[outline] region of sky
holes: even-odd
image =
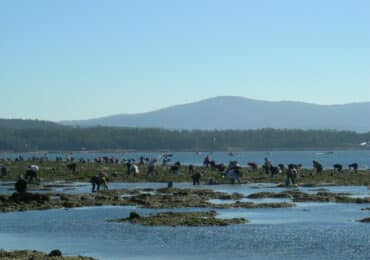
[[[217,96],[238,96],[271,101],[289,100],[325,104],[337,104],[370,101],[370,0],[222,0],[188,0],[184,1],[162,0],[105,0],[65,0],[61,1],[39,0],[1,0],[0,5],[0,118],[25,118],[58,121],[63,120],[85,119],[124,113],[138,113]]]

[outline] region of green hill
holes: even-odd
[[[210,131],[204,130],[168,130],[152,128],[95,127],[85,128],[62,126],[52,122],[32,120],[0,120],[0,151],[24,151],[45,150],[58,150],[62,151],[86,149],[91,150],[125,149],[130,150],[189,150],[193,151],[208,150],[232,150],[295,149],[353,149],[360,148],[360,143],[370,140],[370,133],[359,133],[348,131],[318,130],[259,129],[255,130],[224,130],[220,131],[214,130]]]

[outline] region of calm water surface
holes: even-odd
[[[98,207],[64,210],[35,211],[0,214],[0,246],[7,249],[22,249],[27,248],[48,251],[58,247],[67,255],[89,255],[102,259],[247,259],[369,259],[370,251],[370,225],[358,223],[355,221],[370,216],[370,211],[361,211],[361,208],[370,207],[370,204],[302,203],[298,203],[296,208],[282,209],[242,209],[218,210],[219,216],[225,218],[244,217],[250,220],[250,224],[224,227],[146,227],[128,224],[106,223],[107,219],[127,217],[131,211],[135,210],[144,215],[167,210],[155,210],[132,207]],[[284,191],[272,184],[234,185],[211,186],[217,190],[227,192],[240,192],[246,194],[264,191]],[[357,196],[370,196],[367,187],[345,186],[344,187],[321,187],[333,191],[349,192]],[[166,185],[148,183],[128,184],[116,183],[117,188],[141,188]],[[175,183],[175,187],[190,187],[189,183]],[[301,188],[307,192],[316,192],[315,188]],[[84,192],[86,187],[79,187],[74,192]],[[176,211],[201,210],[199,209],[180,209]],[[258,203],[266,200],[253,200]]]

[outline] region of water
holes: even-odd
[[[234,185],[217,185],[211,188],[217,191],[229,193],[236,192],[240,193],[247,196],[253,193],[266,192],[282,192],[290,189],[291,188],[279,187],[278,188],[277,184],[260,184],[256,184]],[[321,190],[326,190],[330,192],[341,193],[347,193],[352,194],[349,196],[358,197],[366,197],[370,196],[370,192],[367,186],[321,186],[319,187],[297,187],[300,191],[311,194],[316,193]],[[203,188],[206,189],[211,186],[204,185]]]
[[[290,188],[278,187],[278,185],[273,183],[257,183],[238,185],[227,184],[219,185],[204,185],[194,186],[190,183],[180,183],[176,182],[172,184],[174,188],[191,189],[210,189],[221,192],[230,193],[236,192],[247,196],[253,193],[264,192],[276,192],[276,193],[288,190]],[[316,193],[324,189],[331,192],[340,193],[346,193],[350,194],[349,196],[360,198],[370,196],[370,192],[367,186],[321,186],[319,187],[298,187],[298,189],[306,193]],[[57,192],[75,194],[87,193],[91,192],[91,184],[87,182],[83,182],[65,183],[61,181],[57,181],[55,182],[48,182],[44,183],[45,186],[57,184],[61,185],[65,184],[69,187],[53,187],[45,191],[32,190],[32,192]],[[168,183],[157,183],[159,182],[149,183],[146,182],[140,183],[112,182],[108,184],[110,189],[153,189],[166,188]],[[10,194],[14,192],[14,182],[8,181],[4,182],[0,180],[0,194]]]
[[[132,210],[136,210],[141,214],[149,214],[157,211],[127,207],[110,207],[88,208],[68,210],[53,210],[46,212],[35,211],[33,212],[0,214],[0,244],[6,249],[30,248],[49,251],[55,248],[59,248],[68,255],[78,254],[89,255],[103,259],[237,259],[245,258],[266,259],[367,259],[370,254],[370,225],[353,222],[368,215],[357,205],[332,204],[328,205],[311,204],[303,204],[294,209],[223,210],[219,211],[222,217],[246,217],[251,220],[251,224],[223,227],[203,227],[199,228],[179,227],[146,227],[125,223],[121,224],[104,222],[108,219],[127,217]]]
[[[231,160],[237,160],[244,166],[249,162],[255,162],[262,164],[265,157],[269,158],[273,164],[277,164],[282,163],[286,164],[293,163],[301,163],[304,168],[312,168],[312,161],[317,160],[321,162],[325,168],[331,168],[333,164],[340,163],[346,166],[355,162],[359,164],[360,169],[367,169],[370,165],[370,150],[347,150],[345,151],[324,152],[320,151],[259,151],[255,152],[251,151],[241,152],[237,152],[232,156],[230,156],[229,152],[197,153],[193,152],[173,152],[172,162],[180,161],[185,164],[201,165],[206,155],[210,155],[211,159],[217,162],[226,164]],[[128,153],[113,153],[91,152],[76,152],[72,153],[4,153],[0,154],[0,158],[9,158],[14,159],[20,155],[22,155],[25,159],[32,158],[32,156],[41,157],[47,155],[48,158],[54,160],[57,156],[60,157],[67,158],[67,156],[71,156],[77,159],[83,158],[92,160],[97,157],[106,156],[121,159],[131,159],[133,158],[137,160],[142,156],[149,158],[156,158],[160,160],[162,153],[158,152]]]
[[[47,251],[58,248],[68,255],[88,255],[103,259],[246,259],[369,259],[370,251],[370,225],[356,222],[356,220],[369,217],[369,211],[361,211],[361,208],[370,207],[370,204],[303,203],[297,203],[296,208],[278,209],[238,209],[218,210],[219,216],[224,218],[243,217],[251,220],[250,224],[224,227],[146,227],[124,223],[106,223],[108,219],[127,217],[133,209],[143,215],[164,211],[131,207],[98,207],[63,210],[35,211],[0,214],[0,246],[9,250],[26,248]],[[247,195],[253,193],[265,191],[281,191],[285,188],[278,188],[273,184],[252,184],[248,185],[225,185],[206,187],[225,192],[241,192]],[[340,187],[321,187],[333,191],[344,191],[360,196],[368,196],[369,192],[366,187],[348,186]],[[150,183],[129,184],[117,183],[117,187],[135,188],[155,185]],[[184,183],[175,183],[175,187],[187,187],[192,185]],[[307,192],[316,192],[314,188],[300,188]],[[178,209],[175,211],[190,211],[207,209]],[[83,192],[84,187],[78,186],[77,191]],[[258,203],[265,200],[252,200]]]

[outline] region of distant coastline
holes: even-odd
[[[0,151],[28,151],[32,152],[49,151],[61,151],[65,152],[72,151],[106,151],[129,152],[137,151],[141,152],[148,151],[162,152],[173,151],[189,151],[193,152],[226,151],[230,152],[251,151],[275,151],[314,150],[321,151],[344,150],[365,150],[370,148],[370,132],[364,133],[357,133],[352,131],[322,130],[280,129],[266,128],[254,130],[171,130],[156,128],[97,127],[79,128],[34,120],[0,120]]]
[[[351,148],[343,148],[339,147],[335,148],[314,148],[306,147],[308,148],[292,149],[288,148],[258,149],[237,149],[215,150],[198,150],[188,149],[180,150],[158,149],[149,150],[145,149],[144,150],[126,149],[113,149],[91,150],[51,150],[29,151],[20,151],[4,150],[0,150],[0,155],[3,153],[10,153],[17,154],[15,153],[28,154],[53,154],[84,153],[88,154],[99,153],[125,154],[126,153],[172,153],[170,152],[179,153],[183,152],[186,153],[199,153],[203,154],[212,153],[227,153],[232,152],[236,153],[253,152],[285,152],[283,151],[292,152],[296,151],[298,152],[307,151],[327,153],[332,153],[342,151],[370,151],[370,148],[353,147]]]

